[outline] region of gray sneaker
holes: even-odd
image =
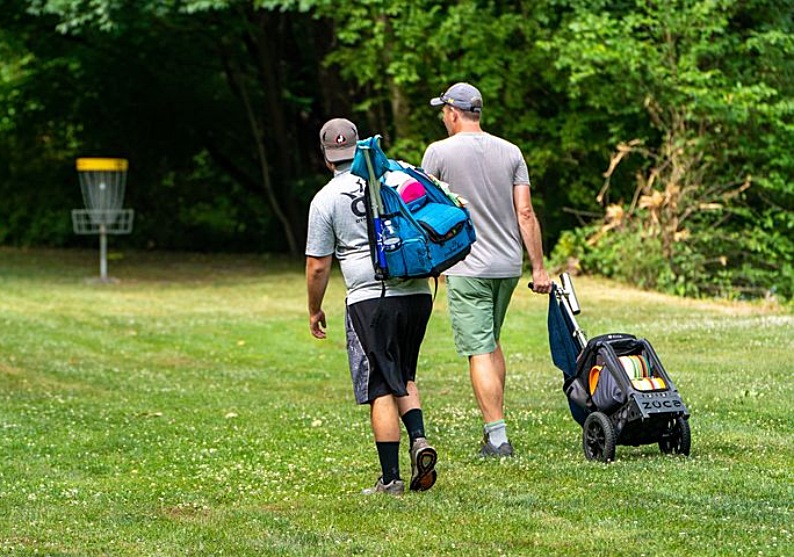
[[[483,457],[512,457],[514,453],[513,447],[509,441],[503,443],[498,447],[494,446],[490,441],[486,434],[483,439],[480,451],[480,455]]]
[[[387,484],[383,484],[381,476],[373,487],[362,490],[362,495],[371,495],[381,493],[396,496],[400,496],[404,494],[405,486],[404,480],[396,479]]]
[[[421,437],[416,439],[410,449],[410,453],[412,470],[410,485],[410,490],[415,491],[425,491],[430,489],[436,481],[437,477],[437,473],[434,468],[437,461],[437,451],[431,446],[430,446],[425,438]]]

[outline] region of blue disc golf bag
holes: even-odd
[[[372,260],[377,279],[436,277],[468,255],[476,236],[469,212],[458,200],[457,196],[448,192],[438,183],[419,168],[387,158],[378,145],[379,136],[358,142],[367,144],[365,148],[357,149],[351,172],[369,181],[365,193]],[[401,172],[420,183],[424,188],[424,195],[407,203],[403,199],[397,189],[386,184],[385,179],[390,172]],[[378,183],[373,188],[372,179],[377,179]],[[373,200],[372,195],[378,195],[379,199]]]

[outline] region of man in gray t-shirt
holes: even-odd
[[[499,340],[500,332],[512,294],[521,276],[524,247],[529,255],[535,293],[549,293],[551,284],[543,260],[540,227],[532,206],[527,165],[519,148],[505,140],[484,132],[480,126],[482,99],[480,92],[469,83],[456,83],[440,96],[429,101],[432,106],[441,107],[443,121],[450,137],[427,146],[422,163],[423,169],[443,181],[468,201],[477,237],[469,256],[445,272],[451,321],[456,348],[460,354],[468,357],[471,382],[484,420],[484,436],[480,450],[482,456],[513,456],[513,447],[508,439],[504,416],[505,360]]]
[[[374,433],[382,474],[373,488],[364,490],[365,494],[378,493],[401,495],[406,487],[399,474],[400,420],[404,425],[409,436],[412,471],[409,489],[423,492],[435,484],[437,452],[427,443],[418,387],[415,380],[419,351],[432,309],[432,298],[427,280],[395,280],[382,283],[376,280],[371,259],[364,191],[366,182],[350,173],[358,136],[355,125],[347,119],[336,118],[327,122],[319,134],[327,168],[334,173],[334,178],[315,195],[310,207],[306,251],[306,268],[310,329],[314,338],[325,339],[326,318],[322,305],[330,275],[333,255],[338,258],[347,289],[345,324],[349,365],[357,404],[370,404],[371,425]]]

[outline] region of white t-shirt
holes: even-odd
[[[422,169],[449,184],[450,189],[467,200],[477,237],[470,253],[465,259],[449,269],[445,274],[462,276],[486,278],[505,278],[521,276],[524,251],[513,200],[513,186],[530,184],[527,166],[520,149],[512,143],[487,133],[466,133],[457,134],[428,146],[422,161]]]
[[[382,293],[382,282],[375,279],[367,230],[367,222],[364,191],[366,181],[349,173],[349,164],[338,169],[333,179],[316,194],[310,206],[306,251],[306,256],[321,257],[334,254],[338,260],[346,284],[348,305],[368,299],[380,297]],[[431,294],[427,279],[416,279],[408,280],[394,279],[386,282],[386,296],[421,294]]]

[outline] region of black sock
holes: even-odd
[[[400,479],[399,472],[399,441],[395,442],[376,442],[376,445],[382,469],[382,483],[385,485],[396,479]]]
[[[405,413],[402,417],[402,420],[408,433],[411,446],[415,440],[420,437],[426,437],[424,427],[423,415],[422,410],[418,408],[414,408]]]

